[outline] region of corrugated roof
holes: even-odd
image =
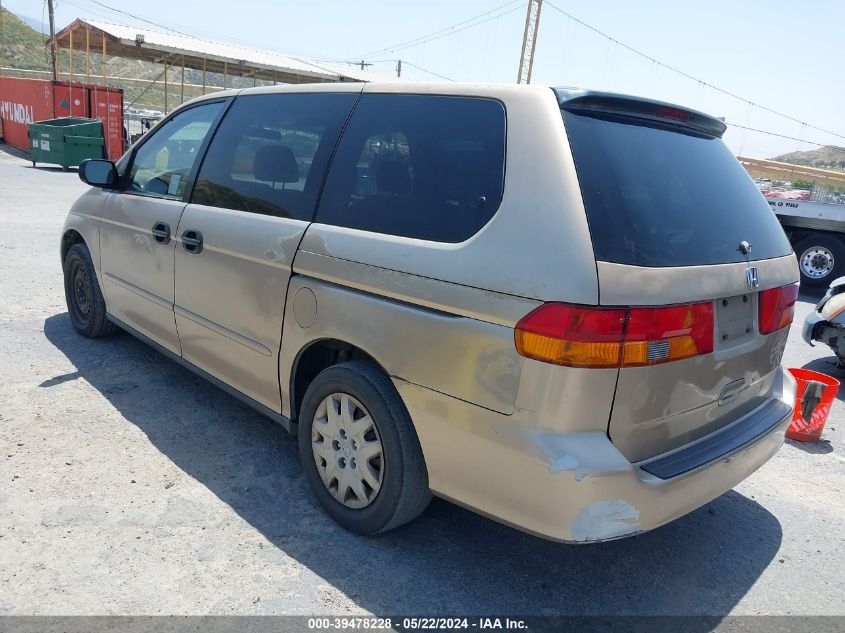
[[[88,30],[87,40],[92,52],[100,52],[104,40],[109,55],[141,59],[148,61],[181,64],[184,57],[186,67],[198,69],[206,68],[210,72],[222,72],[223,68],[232,76],[254,76],[260,79],[287,82],[383,81],[389,78],[354,68],[317,62],[280,53],[207,40],[196,37],[138,27],[80,18],[63,29],[56,36],[57,43],[64,48],[70,48],[70,31],[77,33],[72,47],[78,51],[87,39],[77,35],[80,30]]]

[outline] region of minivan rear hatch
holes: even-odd
[[[726,126],[720,120],[669,104],[603,93],[556,90],[577,172],[597,264],[600,305],[628,307],[627,335],[638,340],[622,358],[608,432],[612,441],[629,460],[638,461],[680,447],[741,419],[770,398],[797,292],[797,272],[791,247],[774,215],[746,172],[721,139]]]

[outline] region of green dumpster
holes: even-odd
[[[34,122],[29,125],[28,134],[30,141],[30,155],[34,167],[36,162],[58,164],[66,171],[71,166],[78,166],[85,158],[104,158],[104,144],[103,125],[100,120],[72,117],[64,117],[55,119]]]

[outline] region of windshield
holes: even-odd
[[[564,121],[572,150],[597,260],[648,267],[721,264],[746,261],[739,249],[740,242],[747,241],[752,245],[750,259],[767,259],[791,254],[791,247],[771,209],[746,172],[721,139],[695,133],[657,127],[643,122],[600,115],[586,115],[563,111]]]

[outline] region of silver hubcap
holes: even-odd
[[[323,399],[316,412],[312,426],[312,450],[317,469],[324,484],[333,497],[349,508],[358,509],[368,506],[376,497],[382,484],[384,472],[383,448],[375,423],[363,405],[352,396],[342,393],[335,393]]]
[[[831,273],[834,266],[834,258],[832,252],[825,248],[818,246],[806,250],[802,255],[800,259],[800,264],[801,270],[807,277],[819,279]]]

